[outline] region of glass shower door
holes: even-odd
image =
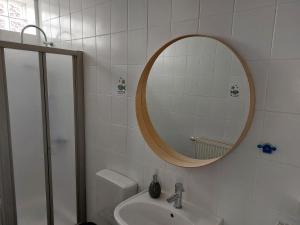
[[[43,126],[42,99],[39,60],[39,53],[35,52],[18,50],[4,49],[6,65],[6,71],[8,95],[11,134],[12,154],[13,158],[14,176],[17,211],[17,217],[18,225],[47,225],[47,207],[46,196],[45,173],[45,168]]]
[[[49,114],[51,149],[52,175],[54,221],[54,225],[75,225],[77,220],[76,203],[76,184],[75,151],[75,125],[74,106],[73,69],[72,56],[52,54],[47,53],[46,56],[47,67]]]

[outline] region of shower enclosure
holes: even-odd
[[[85,178],[84,130],[83,69],[82,52],[0,41],[0,177],[1,219],[2,225],[72,225],[86,221]]]

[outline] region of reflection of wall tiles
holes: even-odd
[[[222,130],[228,129],[228,132],[220,132],[218,136],[222,140],[231,143],[239,137],[239,133],[243,128],[242,126],[246,118],[240,115],[246,115],[248,109],[242,100],[249,97],[244,91],[248,89],[246,80],[243,74],[242,68],[233,65],[238,62],[234,55],[220,44],[217,45],[209,41],[203,42],[200,44],[194,41],[171,45],[161,56],[155,64],[148,81],[151,88],[152,92],[148,92],[148,100],[149,108],[155,107],[154,111],[161,107],[165,110],[178,115],[184,115],[187,120],[194,121],[196,117],[204,117],[208,121],[218,121],[218,124],[222,124]],[[173,135],[168,135],[168,143],[172,143],[172,146],[181,146],[182,149],[189,149],[190,142],[185,143],[186,137],[173,132]],[[236,96],[236,99],[229,94],[233,85],[237,86],[239,92]],[[152,119],[161,123],[159,118],[160,114],[156,114]],[[236,119],[236,126],[229,127],[230,121]],[[202,54],[199,55],[195,49],[197,47],[202,49]],[[193,132],[195,136],[208,135],[208,132],[199,134]],[[171,122],[175,125],[173,129],[177,130],[176,122]],[[204,130],[208,131],[210,129],[207,125]],[[160,132],[168,132],[161,128]],[[169,123],[171,118],[166,117]],[[159,125],[155,121],[155,127]],[[150,114],[152,117],[153,110]],[[179,144],[180,140],[183,143]],[[210,134],[215,130],[213,129]]]
[[[300,165],[297,148],[300,144],[298,136],[298,117],[289,113],[298,113],[297,89],[297,61],[300,43],[298,38],[299,34],[298,18],[300,14],[299,2],[295,0],[235,0],[201,0],[200,13],[194,18],[196,9],[189,6],[199,3],[195,0],[189,0],[187,4],[176,0],[128,0],[128,7],[126,0],[114,0],[114,11],[111,20],[110,11],[111,0],[97,0],[95,8],[99,10],[96,16],[97,36],[96,40],[97,54],[91,54],[97,64],[97,94],[86,95],[87,139],[87,171],[89,218],[101,225],[102,221],[97,221],[94,196],[97,190],[93,187],[95,171],[107,167],[137,180],[141,187],[147,187],[153,173],[157,169],[163,184],[163,188],[173,192],[173,183],[181,179],[186,187],[185,198],[207,208],[225,219],[225,225],[253,225],[258,224],[273,225],[280,219],[292,225],[299,224],[294,211],[298,206],[295,200],[299,195],[297,183]],[[238,149],[218,163],[205,168],[193,169],[185,169],[172,166],[159,159],[150,151],[134,128],[130,128],[135,117],[133,107],[135,88],[138,76],[144,65],[128,65],[128,98],[114,96],[111,101],[112,76],[110,69],[110,56],[113,51],[114,57],[123,52],[123,64],[127,65],[127,54],[138,51],[133,44],[128,45],[129,51],[110,49],[111,21],[113,25],[113,32],[125,31],[124,38],[119,39],[127,49],[127,30],[146,29],[147,39],[145,46],[148,57],[167,40],[178,35],[197,32],[198,18],[200,23],[198,32],[214,35],[226,40],[237,49],[243,58],[250,59],[249,66],[253,75],[256,89],[257,107],[254,123],[249,134]],[[70,0],[72,49],[82,49],[82,41],[82,10],[84,2],[80,0]],[[262,141],[269,141],[279,146],[280,150],[271,156],[262,156],[257,151],[255,145]],[[201,125],[195,133],[205,135],[214,129],[207,117],[207,113],[196,116],[194,122]],[[42,1],[41,16],[42,27],[51,32],[49,1]],[[181,46],[172,53],[175,57],[177,53],[187,52],[190,56],[196,47],[188,46]],[[166,124],[167,113],[160,112],[159,117],[163,126],[168,129],[172,129],[173,124]],[[228,138],[234,134],[230,129],[231,121],[226,119],[224,137]],[[233,63],[231,67],[232,76],[241,76],[242,70]],[[176,90],[184,80],[184,76],[175,76],[173,86]],[[62,4],[61,4],[60,17],[69,15]],[[60,18],[57,28],[63,30],[63,22]],[[94,86],[90,84],[86,92],[94,92]],[[286,113],[266,112],[264,110],[283,111]],[[199,104],[207,104],[202,96]],[[162,64],[156,71],[164,71]],[[278,5],[277,14],[275,15],[276,1]],[[217,95],[221,96],[226,92],[220,91]],[[113,126],[110,117],[113,117]],[[261,160],[256,158],[265,157]],[[268,73],[270,63],[271,67]]]

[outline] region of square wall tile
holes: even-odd
[[[264,206],[263,208],[269,207],[283,213],[290,215],[298,216],[297,211],[298,207],[298,200],[300,193],[299,187],[300,183],[300,172],[299,168],[271,162],[269,162],[266,160],[259,160],[257,167],[257,174],[255,190],[254,197],[255,195],[255,200],[260,206]]]
[[[298,147],[300,143],[299,137],[300,127],[300,116],[295,114],[275,113],[268,112],[265,115],[263,134],[263,140],[268,143],[272,143],[278,147],[278,151],[274,152],[274,154],[270,155],[259,155],[266,159],[291,165],[298,166],[300,163],[300,152]]]
[[[84,69],[84,79],[85,89],[85,93],[90,94],[96,94],[97,92],[97,71],[96,66],[86,66]]]
[[[97,62],[98,66],[105,66],[110,65],[110,56],[111,51],[110,46],[110,35],[105,35],[101,36],[97,36],[96,38],[97,56]]]
[[[127,84],[127,96],[129,97],[133,97],[135,96],[138,83],[139,80],[144,67],[141,65],[129,65],[128,67]]]
[[[111,32],[113,33],[127,30],[127,0],[112,0],[111,3]]]
[[[129,97],[128,100],[128,125],[129,127],[138,129],[137,119],[136,115],[135,104],[135,98],[133,98]]]
[[[82,3],[82,5],[83,9],[93,7],[95,6],[97,0],[83,0]]]
[[[132,161],[137,162],[135,161],[141,162],[145,160],[144,156],[144,152],[145,150],[143,137],[141,135],[140,131],[137,129],[128,128],[127,133],[127,142],[126,153],[125,153],[127,157],[132,159]]]
[[[50,20],[51,28],[51,36],[53,41],[60,41],[60,21],[59,17],[57,18],[55,18]]]
[[[232,44],[239,50],[242,56],[247,59],[266,59],[270,58],[273,33],[273,29],[275,14],[275,6],[258,8],[252,10],[240,12],[234,14],[233,27],[233,40]]]
[[[276,4],[276,0],[250,0],[252,1],[246,0],[236,0],[235,3],[235,10],[238,11],[246,10],[250,9],[259,8],[266,6],[274,5]]]
[[[90,37],[95,36],[96,25],[95,22],[96,17],[95,14],[95,8],[87,8],[89,9],[85,9],[82,11],[83,19],[83,37]]]
[[[171,17],[171,0],[149,0],[148,3],[148,24],[150,27],[166,25],[170,23]]]
[[[84,65],[96,65],[96,42],[95,37],[91,37],[93,38],[84,38],[83,41],[84,59]]]
[[[270,65],[269,79],[268,84],[266,104],[266,109],[273,111],[285,112],[292,113],[300,113],[300,76],[299,72],[300,68],[300,60],[292,60],[286,61],[272,61]]]
[[[112,123],[116,125],[125,126],[127,125],[127,97],[119,96],[113,96],[112,99]]]
[[[129,30],[146,28],[147,26],[147,0],[128,0],[128,28]]]
[[[101,93],[108,95],[111,95],[112,80],[111,69],[110,71],[110,66],[98,65],[97,68],[97,72],[98,76],[97,80],[98,92]]]
[[[186,196],[187,200],[192,202],[198,205],[205,205],[207,212],[216,212],[217,200],[217,188],[216,190],[217,184],[217,175],[218,171],[217,171],[216,167],[210,167],[208,168],[195,168],[195,170],[190,170],[188,174],[184,176],[186,180],[184,184],[186,187]],[[170,191],[173,191],[173,186],[172,184]]]
[[[198,27],[198,21],[197,19],[195,20],[189,20],[172,23],[171,28],[172,37],[175,37],[173,38],[183,35],[192,34],[197,33]]]
[[[126,150],[127,129],[127,127],[126,126],[112,125],[112,134],[113,140],[112,145],[110,151],[120,154],[124,154]],[[132,177],[129,178],[133,179]]]
[[[247,223],[250,225],[254,224],[258,224],[271,225],[278,224],[278,221],[284,221],[284,223],[289,224],[298,224],[300,223],[298,219],[290,216],[285,213],[278,212],[278,211],[269,207],[266,210],[265,206],[256,201],[253,201],[253,203],[249,204],[248,208],[249,208],[247,217],[244,219],[249,222]]]
[[[228,38],[231,37],[232,27],[233,13],[228,14],[208,15],[200,16],[200,21],[199,32],[202,33],[219,36],[220,37],[224,37]]]
[[[104,121],[100,121],[99,124],[99,130],[97,134],[98,142],[101,143],[101,148],[105,149],[105,151],[109,151],[111,148],[113,142],[112,129],[112,123],[111,125],[108,121],[102,122]]]
[[[128,31],[128,62],[129,66],[131,64],[135,65],[144,64],[146,59],[147,51],[147,30],[145,29],[138,29],[140,30],[136,30]]]
[[[60,12],[60,16],[64,16],[69,14],[70,12],[70,0],[59,0]]]
[[[43,22],[50,19],[50,7],[49,0],[40,0],[39,3],[39,11],[40,21]]]
[[[300,27],[298,22],[300,21],[300,2],[297,1],[289,3],[285,4],[279,4],[277,14],[275,26],[274,41],[272,51],[272,58],[283,58],[281,59],[290,58],[300,58],[300,43],[299,39],[300,35]]]
[[[98,102],[98,106],[99,108],[97,109],[98,115],[98,119],[99,117],[100,122],[105,122],[110,123],[111,121],[111,111],[112,97],[110,95],[102,94],[98,94],[97,96]]]
[[[168,26],[163,26],[159,27],[154,27],[149,29],[148,34],[148,49],[147,53],[149,57],[165,43],[171,38],[171,34],[170,27]]]
[[[213,15],[217,15],[227,13],[232,13],[234,9],[234,0],[201,0],[200,9],[200,15],[202,16]]]
[[[186,20],[195,19],[197,19],[199,14],[199,0],[184,0],[186,1],[178,0],[173,0],[172,3],[172,21],[175,22]]]
[[[59,4],[59,0],[49,0],[50,2],[50,18],[55,18],[59,17],[60,13]]]
[[[119,96],[126,96],[127,94],[127,65],[114,65],[111,67],[112,85],[111,87],[112,95]],[[125,88],[126,86],[125,92],[119,92],[119,87],[121,80],[124,80],[125,82]]]
[[[48,38],[49,39],[53,38],[51,36],[51,25],[50,20],[46,20],[46,21],[41,22],[41,26],[44,31],[46,34]]]
[[[88,149],[96,149],[99,143],[98,140],[97,136],[98,130],[98,126],[97,119],[98,115],[97,110],[98,107],[97,96],[92,94],[86,94],[85,97],[85,112],[86,110],[85,117],[85,123],[86,129],[85,127],[86,142],[87,140],[86,147]]]
[[[72,48],[73,50],[77,50],[82,51],[83,49],[83,44],[82,39],[78,39],[76,40],[72,40]]]
[[[108,3],[98,4],[96,7],[96,35],[110,34],[110,20],[111,8],[111,4],[109,1]]]
[[[72,13],[71,16],[71,38],[74,39],[78,39],[82,38],[82,13],[80,12],[75,12],[77,13]]]
[[[268,61],[247,61],[248,65],[250,69],[250,72],[252,76],[254,82],[256,99],[256,109],[261,110],[265,108],[266,97],[267,83],[270,64]]]
[[[70,40],[71,39],[71,35],[70,31],[71,27],[70,15],[65,15],[67,16],[60,17],[61,33],[61,40],[66,41],[66,40]]]
[[[127,63],[127,32],[119,32],[121,33],[116,33],[111,35],[111,61],[112,65],[126,65]]]
[[[76,12],[81,10],[82,8],[82,0],[70,0],[70,11],[72,12]]]
[[[239,151],[241,149],[237,149],[226,157],[218,166],[220,173],[217,182],[217,190],[218,212],[219,216],[222,216],[227,223],[239,225],[243,221],[244,217],[247,213],[247,204],[242,204],[245,202],[249,203],[252,201],[254,185],[254,181],[256,173],[256,159],[255,155],[245,154],[244,150],[243,152]],[[239,170],[235,169],[239,167]]]
[[[61,40],[61,48],[68,49],[72,50],[73,49],[72,46],[72,41],[70,40]]]

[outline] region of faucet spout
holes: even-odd
[[[169,203],[175,202],[178,198],[179,197],[178,194],[174,194],[172,195],[168,198],[165,200]]]
[[[29,24],[31,25],[28,25],[24,27],[23,28],[21,32],[21,42],[23,45],[24,41],[24,33],[26,29],[31,27],[35,28],[41,32],[43,34],[44,38],[44,42],[42,42],[46,45],[44,46],[51,46],[51,47],[53,46],[53,42],[48,42],[48,40],[46,34],[43,29],[35,25]]]

